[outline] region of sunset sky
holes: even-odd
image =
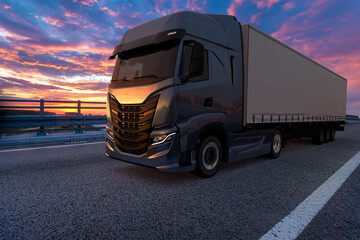
[[[360,0],[299,0],[295,1],[273,0],[228,0],[214,1],[180,0],[168,1],[160,0],[148,1],[144,0],[132,1],[72,0],[38,0],[1,0],[0,5],[0,98],[15,98],[28,99],[105,101],[106,87],[111,78],[114,61],[106,60],[126,30],[153,19],[179,11],[190,10],[205,13],[234,15],[241,23],[250,23],[300,52],[348,79],[347,113],[360,115]]]

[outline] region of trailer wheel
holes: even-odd
[[[313,136],[312,140],[314,144],[319,145],[321,145],[324,141],[324,129],[323,127],[319,127],[317,130],[317,132],[315,136]]]
[[[323,142],[325,143],[329,142],[330,136],[330,129],[327,125],[324,129],[324,137]]]
[[[271,150],[270,155],[269,153],[270,158],[274,158],[274,159],[279,157],[282,149],[283,143],[283,137],[280,131],[281,130],[275,129],[272,137]]]
[[[335,140],[336,129],[333,125],[330,129],[330,134],[329,141],[331,141],[331,142]]]
[[[213,136],[206,136],[201,142],[198,148],[195,173],[200,176],[207,178],[208,178],[214,175],[218,170],[220,166],[222,159],[222,146],[220,142],[217,137]]]

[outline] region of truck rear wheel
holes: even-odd
[[[314,144],[319,145],[321,145],[324,141],[324,129],[323,127],[319,127],[317,130],[317,132],[315,136],[313,136],[312,140]]]
[[[274,158],[274,159],[279,157],[282,149],[283,141],[283,137],[280,131],[281,130],[275,129],[272,138],[271,147],[271,151],[269,155],[271,157],[269,158]]]
[[[335,140],[335,138],[336,130],[334,126],[333,125],[330,129],[330,136],[329,141],[331,141],[331,142]]]
[[[329,142],[330,136],[330,129],[327,125],[324,129],[324,138],[323,142],[325,143]]]
[[[208,178],[214,175],[218,170],[220,166],[222,159],[222,146],[220,142],[217,137],[213,136],[208,136],[203,139],[200,144],[198,148],[195,173],[200,176],[207,178]]]

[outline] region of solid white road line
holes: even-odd
[[[40,149],[55,148],[70,147],[84,145],[101,144],[99,143],[105,144],[105,141],[99,141],[97,142],[86,143],[76,144],[62,145],[50,146],[38,147],[30,148],[14,149],[4,150],[0,150],[0,153],[7,152],[25,151],[30,150],[36,150]]]
[[[288,215],[284,218],[265,234],[259,240],[276,239],[284,239],[288,240],[297,238],[305,228],[326,204],[352,173],[360,164],[360,152],[358,152],[326,181],[319,187],[301,203]]]

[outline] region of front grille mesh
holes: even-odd
[[[111,97],[111,101],[110,103],[112,120],[114,128],[114,136],[115,142],[118,147],[121,151],[137,155],[145,153],[147,151],[151,128],[157,104],[159,94],[149,99],[146,103],[142,104],[120,104],[113,95]]]

